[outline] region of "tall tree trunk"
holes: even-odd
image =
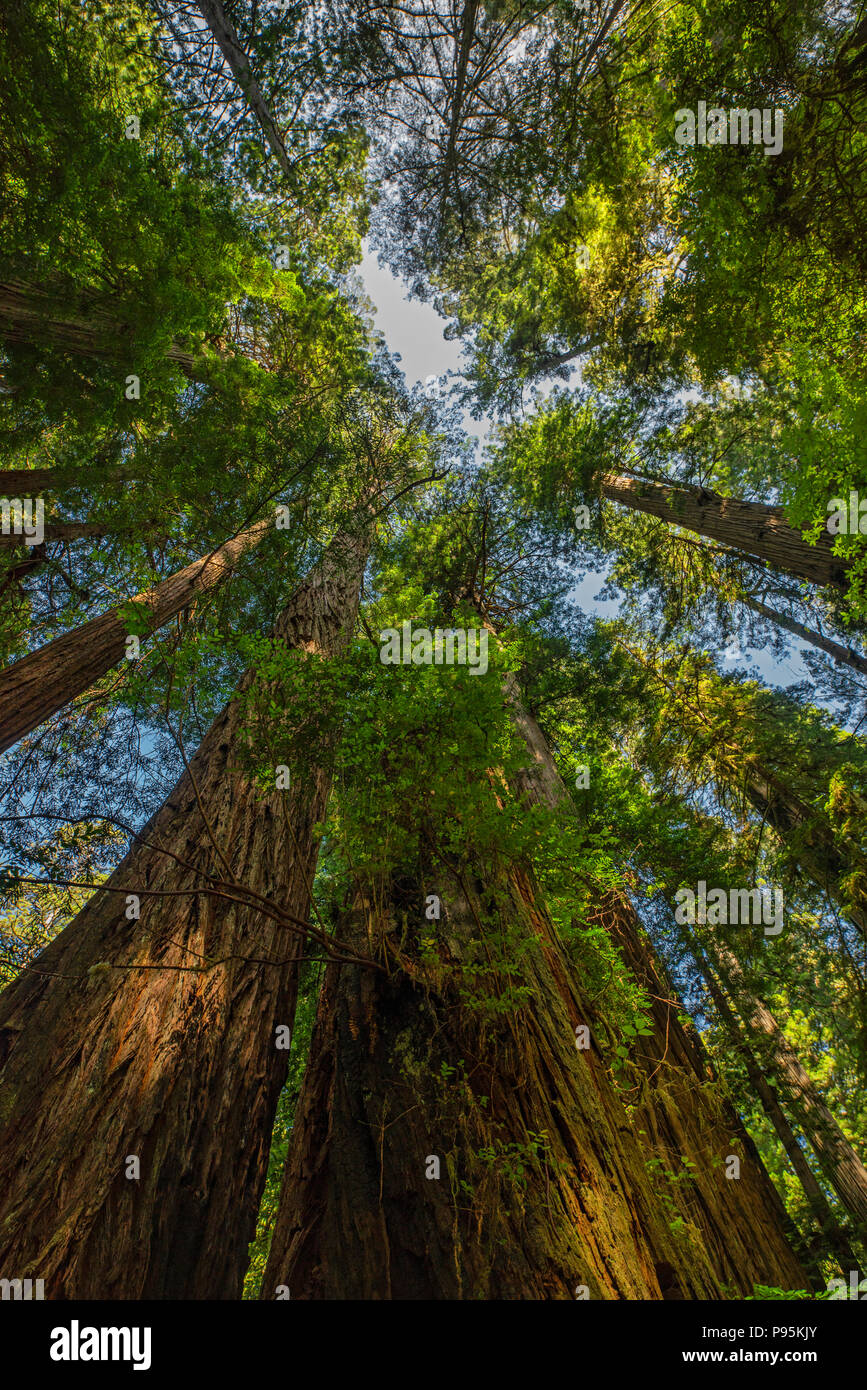
[[[79,292],[80,309],[72,315],[55,291],[16,280],[0,284],[0,340],[9,343],[21,343],[36,346],[49,346],[74,355],[114,361],[126,358],[133,345],[130,325],[98,305],[94,296]],[[165,353],[168,359],[175,362],[191,381],[207,381],[209,375],[206,360],[173,342]]]
[[[860,1266],[846,1233],[842,1230],[791,1126],[774,1089],[765,1076],[744,1037],[736,1016],[709,965],[702,949],[690,934],[687,944],[705,983],[729,1040],[743,1060],[749,1082],[775,1132],[797,1178],[821,1235],[821,1254],[828,1249],[837,1260],[844,1275]]]
[[[140,534],[150,533],[157,523],[149,522],[138,522],[135,527],[116,528],[108,523],[62,522],[45,522],[43,526],[43,538],[46,543],[61,541],[69,542],[89,538],[103,538],[113,535],[129,534],[133,529]],[[0,549],[11,549],[27,544],[22,533],[0,533]]]
[[[629,1055],[644,1075],[640,1094],[631,1113],[634,1128],[662,1162],[661,1182],[667,1172],[676,1179],[666,1185],[667,1199],[677,1208],[687,1230],[697,1231],[711,1258],[717,1279],[743,1296],[752,1294],[754,1284],[797,1287],[802,1273],[787,1236],[795,1233],[753,1142],[720,1085],[694,1030],[679,1021],[685,1012],[630,903],[618,893],[606,893],[588,919],[603,925],[633,977],[649,997],[652,1034],[636,1039]],[[571,808],[571,801],[542,730],[525,705],[516,678],[507,677],[507,693],[515,722],[530,755],[520,786],[525,800],[554,808]],[[724,1161],[733,1153],[740,1159],[740,1178],[726,1178]]]
[[[756,1146],[732,1104],[694,1029],[680,1022],[684,1010],[628,902],[611,893],[588,920],[601,922],[614,940],[631,975],[646,989],[650,1004],[652,1034],[636,1038],[629,1055],[643,1073],[643,1083],[630,1115],[642,1142],[661,1158],[662,1172],[673,1175],[667,1195],[688,1231],[698,1229],[720,1282],[743,1296],[751,1296],[755,1284],[776,1286],[803,1276],[791,1245],[799,1236],[767,1171]],[[726,1176],[726,1163],[733,1155],[739,1159],[739,1176],[735,1179]]]
[[[720,1298],[724,1283],[697,1230],[689,1243],[679,1241],[670,1227],[670,1213],[648,1179],[646,1155],[608,1077],[598,1042],[599,1022],[557,934],[528,865],[504,867],[494,881],[480,872],[459,872],[441,897],[445,914],[434,952],[422,940],[433,928],[421,919],[426,890],[419,885],[393,893],[390,904],[359,900],[340,933],[380,953],[392,966],[385,978],[352,966],[328,967],[260,1296],[271,1299],[285,1285],[293,1298],[572,1298],[583,1285],[591,1298]],[[460,995],[460,968],[489,937],[488,924],[495,930],[508,925],[511,958],[520,953],[528,999],[484,1022]],[[805,1276],[768,1210],[759,1203],[752,1211],[751,1244],[768,1244],[753,1260],[762,1277],[788,1288],[804,1287]],[[552,766],[542,758],[526,776],[528,789],[550,778]],[[483,982],[473,975],[474,987],[496,994],[502,985],[492,964]],[[590,1027],[590,1047],[576,1047],[576,1028]],[[526,725],[529,746],[542,734]]]
[[[0,469],[0,497],[33,497],[47,491],[58,491],[88,486],[93,482],[136,479],[141,477],[141,467],[129,466],[112,466],[103,470],[102,474],[84,480],[73,471],[57,467],[26,469]]]
[[[238,1298],[254,1229],[286,1054],[276,1049],[278,1025],[291,1026],[317,852],[316,826],[323,818],[330,781],[330,747],[311,747],[308,775],[290,790],[264,792],[236,765],[235,750],[243,745],[246,693],[257,678],[249,672],[232,700],[213,724],[185,774],[114,873],[74,920],[0,997],[0,1268],[42,1279],[51,1298]],[[294,596],[275,627],[275,636],[289,648],[323,656],[339,652],[352,634],[368,539],[340,536]],[[140,920],[126,920],[128,894],[141,898]],[[139,1157],[140,1173],[128,1175],[131,1155]]]
[[[745,606],[809,644],[820,649],[830,656],[839,664],[848,666],[862,674],[867,674],[867,658],[857,652],[806,626],[790,616],[768,607],[753,597],[744,594],[739,599]]]
[[[528,873],[517,870],[498,885],[499,923],[508,916],[513,941],[520,935],[528,1003],[485,1024],[460,996],[450,968],[479,940],[479,916],[490,916],[474,889],[442,896],[444,919],[437,965],[421,952],[423,894],[411,916],[401,903],[377,912],[360,904],[339,930],[357,949],[369,943],[392,959],[387,977],[354,966],[328,967],[293,1133],[261,1296],[272,1299],[283,1285],[294,1299],[571,1299],[582,1285],[592,1299],[720,1296],[703,1249],[679,1251],[597,1047],[577,1051],[575,1027],[596,1022]],[[491,975],[483,983],[496,992],[498,981]]]
[[[31,469],[0,469],[0,497],[32,497],[48,490],[52,490],[60,485],[62,478],[68,486],[68,477],[60,468],[48,467]]]
[[[290,180],[294,183],[294,174],[286,149],[275,120],[252,71],[249,59],[240,45],[236,31],[219,0],[197,0],[197,5],[226,61],[245,99],[256,119],[270,148],[275,155],[281,168]]]
[[[704,948],[736,1004],[762,1062],[787,1100],[792,1112],[815,1154],[826,1179],[837,1194],[843,1207],[851,1217],[859,1240],[867,1242],[867,1170],[837,1122],[768,1008],[751,990],[735,955],[717,933],[713,941],[704,941]]]
[[[35,651],[0,672],[0,753],[8,748],[93,685],[125,656],[128,630],[117,606],[85,623]],[[259,543],[275,522],[265,519],[134,599],[147,621],[150,636],[199,596],[224,581],[244,553]]]
[[[801,532],[787,522],[781,509],[761,503],[719,496],[702,488],[605,473],[601,480],[601,494],[609,500],[721,542],[735,549],[765,560],[774,569],[818,584],[846,590],[849,561],[832,553],[832,536],[823,531],[815,544],[808,543]]]

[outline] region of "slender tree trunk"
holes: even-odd
[[[114,873],[74,920],[0,997],[0,1268],[43,1280],[51,1298],[239,1298],[266,1169],[275,1109],[285,1070],[285,1053],[276,1049],[278,1026],[291,1026],[318,844],[315,828],[323,819],[330,780],[328,746],[310,748],[309,773],[288,791],[262,791],[237,765],[234,752],[244,744],[245,694],[256,680],[249,672],[235,697],[213,724],[185,774]],[[282,614],[274,633],[286,646],[312,654],[333,655],[349,640],[354,625],[367,539],[339,537]],[[130,894],[140,897],[141,919],[126,920]]]
[[[754,995],[733,952],[718,936],[704,944],[707,953],[736,1004],[765,1065],[785,1096],[796,1119],[818,1159],[824,1175],[853,1221],[859,1240],[867,1241],[867,1171],[853,1147],[843,1134],[814,1084],[766,1005]]]
[[[117,606],[61,636],[0,672],[0,752],[8,748],[93,685],[125,656],[128,630]],[[274,522],[266,518],[133,600],[148,622],[148,635],[155,633],[199,595],[223,582],[243,554],[260,542]]]
[[[733,784],[742,785],[749,801],[781,838],[800,867],[840,908],[867,939],[867,889],[863,873],[853,877],[853,871],[859,863],[867,869],[863,847],[835,833],[824,812],[802,802],[783,781],[752,761]],[[844,888],[844,880],[852,886]]]
[[[19,598],[23,595],[21,581],[42,567],[48,560],[46,546],[42,544],[27,548],[26,554],[16,560],[13,556],[13,562],[10,568],[6,570],[0,582],[0,599],[8,592],[14,590]]]
[[[765,1077],[751,1049],[746,1042],[737,1019],[714,975],[700,946],[690,937],[688,944],[730,1041],[743,1059],[749,1082],[774,1130],[798,1180],[822,1237],[822,1243],[836,1258],[844,1275],[860,1266],[846,1233],[842,1230],[791,1126],[774,1089]]]
[[[822,650],[840,664],[848,666],[862,674],[867,674],[867,658],[851,649],[806,626],[790,616],[770,608],[751,596],[742,595],[740,600],[744,605],[805,642]]]
[[[758,757],[724,741],[707,710],[687,699],[682,689],[668,681],[653,662],[618,638],[620,647],[674,697],[684,717],[713,736],[705,751],[716,782],[742,794],[779,836],[792,860],[832,899],[867,940],[867,856],[861,841],[835,830],[823,805],[828,795],[828,781],[816,780],[815,803],[802,801],[780,776],[770,771]]]
[[[219,0],[197,0],[197,5],[241,90],[283,172],[294,182],[293,170],[282,138],[274,118],[252,71],[249,59],[240,44],[234,27]]]
[[[801,532],[787,522],[781,509],[761,503],[723,497],[700,488],[609,474],[601,478],[601,494],[609,500],[656,517],[765,560],[771,567],[817,584],[846,590],[849,561],[832,553],[832,536],[823,531],[815,544],[808,543]]]

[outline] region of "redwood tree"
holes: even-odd
[[[319,833],[328,793],[328,747],[309,748],[308,773],[288,790],[263,790],[238,761],[248,697],[257,679],[252,671],[209,731],[165,805],[133,841],[131,850],[78,916],[0,996],[0,1231],[0,1264],[43,1280],[49,1298],[230,1298],[239,1296],[285,1063],[277,1029],[292,1027],[299,958],[312,939],[330,949],[307,921]],[[275,628],[276,642],[315,658],[335,654],[352,634],[369,529],[338,535],[311,576],[293,595]]]
[[[404,846],[404,857],[367,877],[357,868],[350,874],[352,903],[340,920],[339,935],[372,952],[388,973],[347,965],[328,967],[260,1296],[271,1299],[288,1287],[291,1298],[572,1298],[719,1298],[727,1287],[748,1291],[755,1281],[804,1288],[806,1277],[786,1241],[782,1207],[732,1111],[702,1094],[704,1075],[683,1034],[673,1028],[671,1061],[657,1024],[644,1055],[647,1073],[667,1064],[674,1090],[664,1098],[659,1083],[628,1116],[609,1074],[602,1044],[605,1025],[552,919],[532,866],[533,807],[563,812],[561,784],[538,727],[521,704],[514,678],[506,678],[517,744],[483,770],[501,735],[512,738],[497,675],[488,688],[488,721],[474,755],[470,723],[459,723],[444,693],[434,705],[445,728],[456,731],[454,783],[473,783],[474,809],[448,802],[421,770],[436,760],[436,728],[426,733],[430,763],[398,769],[394,758],[420,744],[421,728],[411,735],[414,667],[388,701],[395,718],[378,743],[380,764],[366,780],[426,788],[415,811],[393,795],[380,809],[381,838]],[[683,1148],[708,1170],[694,1177],[693,1193],[706,1205],[683,1242],[670,1222],[675,1207],[651,1180],[655,1161]],[[724,1160],[733,1140],[744,1147],[744,1184],[726,1182]],[[626,928],[634,966],[646,965],[646,951],[631,924]],[[358,792],[346,786],[339,824],[346,830]],[[454,821],[462,828],[457,845],[446,828]],[[365,854],[353,844],[349,859],[356,867]]]
[[[142,638],[152,635],[194,600],[226,579],[244,553],[257,545],[274,525],[271,519],[262,520],[144,593],[136,596],[126,605],[119,605],[50,642],[0,672],[0,752],[8,748],[93,685],[125,657],[133,617],[142,622]]]

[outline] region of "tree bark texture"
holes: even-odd
[[[422,919],[427,888],[396,886],[389,903],[360,898],[339,932],[390,963],[386,977],[352,966],[329,966],[322,994],[261,1295],[272,1299],[283,1285],[295,1299],[563,1299],[586,1295],[601,1299],[722,1298],[746,1242],[753,1265],[739,1274],[744,1288],[752,1271],[788,1288],[804,1287],[807,1279],[781,1233],[778,1208],[759,1164],[747,1184],[753,1204],[739,1221],[740,1241],[726,1242],[723,1226],[727,1193],[714,1189],[712,1219],[705,1222],[726,1254],[708,1250],[697,1221],[687,1242],[672,1227],[673,1208],[656,1192],[647,1162],[657,1151],[639,1140],[607,1072],[594,1011],[546,909],[530,866],[514,864],[495,882],[462,872],[440,892],[444,911],[433,952],[422,940],[432,927]],[[520,951],[527,1000],[483,1019],[460,992],[461,971],[491,924]],[[536,724],[521,707],[517,718],[533,756],[524,791],[538,796],[559,795],[559,780]],[[703,1118],[694,1105],[689,1119],[676,1124],[674,1143],[687,1130]],[[587,1024],[591,1046],[579,1048],[576,1029]],[[494,996],[499,986],[494,967],[485,982]],[[700,1191],[711,1191],[714,1172]]]
[[[125,657],[128,628],[117,606],[36,650],[0,672],[0,753],[8,748],[93,685]],[[224,580],[244,553],[260,542],[274,522],[268,518],[255,524],[205,557],[200,558],[133,600],[147,620],[149,636],[200,596]]]
[[[299,954],[308,938],[292,926],[307,921],[318,847],[314,827],[323,820],[330,779],[328,747],[310,749],[309,773],[288,791],[261,791],[232,756],[243,739],[244,693],[256,677],[248,672],[235,696],[213,724],[184,775],[105,885],[73,921],[0,997],[0,1269],[44,1280],[48,1298],[239,1298],[263,1184],[286,1053],[276,1049],[276,1028],[293,1024]],[[354,626],[367,541],[340,539],[292,598],[274,630],[279,641],[314,658],[341,651]],[[127,894],[140,894],[141,919],[126,920]],[[130,1155],[140,1159],[140,1176],[127,1176]]]
[[[694,1232],[708,1251],[718,1283],[741,1296],[752,1294],[754,1284],[791,1288],[805,1287],[805,1273],[791,1247],[789,1235],[795,1233],[756,1148],[714,1072],[693,1028],[679,1022],[685,1012],[630,902],[620,894],[608,892],[591,911],[588,921],[603,925],[632,977],[644,988],[649,1001],[652,1035],[636,1038],[629,1054],[642,1076],[640,1091],[629,1113],[640,1142],[657,1156],[656,1181],[670,1210],[679,1216],[685,1240]],[[542,730],[525,705],[515,677],[507,677],[507,691],[514,722],[528,750],[529,760],[519,790],[524,800],[570,811],[571,801]],[[740,1178],[726,1178],[726,1161],[731,1154],[740,1159]]]
[[[134,343],[131,327],[123,319],[99,306],[90,295],[79,293],[80,309],[74,314],[50,290],[21,281],[13,280],[0,284],[0,339],[9,344],[18,343],[35,346],[47,346],[78,356],[114,361],[126,360]],[[191,381],[207,381],[207,365],[201,358],[177,343],[172,343],[165,353],[168,359],[175,362]]]
[[[766,561],[772,568],[818,584],[846,590],[849,561],[832,553],[832,536],[823,531],[815,544],[808,543],[801,532],[787,522],[781,509],[761,503],[719,496],[702,488],[610,474],[601,478],[601,494],[608,500],[655,517],[669,524],[677,525]]]

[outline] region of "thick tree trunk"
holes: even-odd
[[[684,1011],[629,901],[609,892],[591,913],[590,922],[600,922],[618,948],[627,969],[648,994],[653,1034],[636,1039],[629,1055],[645,1075],[639,1096],[631,1111],[632,1123],[642,1142],[661,1160],[660,1184],[688,1230],[698,1233],[711,1259],[717,1280],[742,1296],[752,1294],[754,1284],[802,1288],[804,1274],[786,1236],[791,1224],[754,1144],[721,1087],[694,1031],[678,1021]],[[521,780],[524,799],[554,808],[571,806],[571,799],[559,773],[542,730],[524,705],[516,679],[509,675],[506,685],[515,723],[531,756]],[[734,1153],[740,1160],[740,1178],[726,1178],[726,1159]],[[663,1174],[671,1173],[676,1181],[667,1184]]]
[[[832,536],[823,531],[815,545],[808,543],[801,532],[787,522],[781,509],[761,503],[723,497],[701,488],[609,474],[601,478],[601,494],[609,500],[656,517],[664,522],[682,527],[764,560],[774,569],[819,584],[843,590],[847,589],[848,561],[832,554]]]
[[[687,1228],[699,1232],[721,1283],[743,1296],[751,1296],[755,1284],[804,1288],[804,1274],[791,1246],[798,1234],[752,1140],[731,1103],[694,1030],[679,1021],[684,1012],[629,903],[611,894],[589,919],[602,922],[617,945],[630,974],[643,986],[649,997],[653,1034],[636,1039],[629,1055],[645,1075],[631,1118],[642,1142],[662,1159],[662,1172],[674,1175],[667,1194]],[[726,1162],[732,1155],[740,1160],[739,1178],[726,1177]]]
[[[111,535],[128,534],[133,528],[127,527],[120,530],[107,523],[61,522],[45,522],[43,526],[43,539],[46,544],[59,541],[71,542],[77,540],[91,538],[104,538]],[[23,534],[9,533],[0,533],[0,549],[12,549],[27,544]],[[139,522],[135,528],[136,533],[143,534],[151,532],[155,523],[143,523]]]
[[[394,967],[386,977],[352,966],[328,967],[260,1296],[272,1299],[283,1285],[294,1299],[572,1299],[582,1285],[591,1299],[720,1297],[703,1249],[679,1250],[596,1046],[578,1051],[575,1028],[595,1020],[528,874],[516,870],[500,888],[498,924],[508,917],[513,942],[520,932],[528,1003],[485,1024],[461,998],[450,967],[479,941],[479,915],[491,915],[477,895],[443,897],[444,917],[437,966],[421,951],[424,897],[419,892],[416,912],[356,910],[339,934],[388,954]]]
[[[717,934],[713,941],[704,942],[705,950],[735,1002],[763,1063],[786,1099],[796,1120],[815,1154],[826,1179],[837,1194],[843,1207],[851,1217],[860,1241],[867,1241],[867,1169],[842,1131],[768,1008],[750,989],[737,958]]]
[[[116,360],[127,354],[132,341],[129,325],[98,306],[88,294],[80,295],[81,307],[79,314],[73,317],[58,307],[56,295],[49,290],[20,281],[0,283],[0,337],[4,342],[52,346],[75,355]],[[191,380],[205,379],[199,375],[195,355],[173,343],[166,353]]]
[[[115,314],[108,313],[95,302],[95,296],[84,293],[78,293],[80,307],[72,316],[52,290],[15,280],[0,284],[0,341],[10,344],[20,343],[37,347],[49,347],[78,356],[126,363],[135,344],[131,325]],[[211,379],[208,358],[201,349],[195,353],[173,341],[166,351],[166,358],[175,363],[191,381],[207,383]],[[210,337],[207,342],[208,351],[221,359],[231,359],[234,353]]]
[[[386,978],[352,967],[328,968],[261,1294],[272,1299],[282,1284],[293,1298],[523,1298],[571,1298],[582,1284],[593,1298],[720,1298],[730,1271],[747,1287],[751,1276],[789,1288],[805,1287],[805,1276],[784,1239],[760,1163],[731,1203],[750,1193],[750,1211],[735,1221],[750,1255],[732,1237],[726,1264],[706,1249],[698,1226],[685,1243],[670,1228],[671,1211],[648,1178],[648,1145],[640,1143],[608,1077],[597,1039],[599,1025],[527,867],[513,866],[497,882],[471,887],[466,873],[442,898],[445,911],[434,954],[421,942],[434,928],[422,919],[422,887],[381,910],[360,902],[340,932],[389,958],[393,968]],[[455,977],[489,930],[509,927],[510,955],[520,952],[528,1001],[484,1024],[461,996]],[[514,681],[507,689],[533,759],[521,790],[538,800],[560,797],[562,786],[537,726],[522,709]],[[715,1238],[724,1246],[725,1192],[715,1193]],[[589,1026],[591,1047],[576,1048],[576,1027]],[[483,987],[499,992],[494,968]]]
[[[0,469],[0,498],[5,497],[31,498],[47,491],[58,492],[63,490],[90,486],[91,482],[134,479],[141,476],[141,469],[134,466],[113,466],[104,470],[101,477],[95,476],[86,480],[65,469],[52,467],[28,469]]]
[[[849,1271],[860,1267],[847,1235],[841,1228],[780,1103],[778,1096],[762,1071],[751,1049],[746,1043],[736,1016],[708,964],[703,951],[693,939],[688,942],[693,957],[710,994],[728,1038],[743,1060],[749,1082],[774,1130],[797,1178],[821,1235],[821,1248],[816,1253],[821,1256],[826,1250],[832,1252],[846,1278]]]
[[[0,672],[0,752],[4,751],[90,687],[125,657],[128,630],[116,607],[62,636]],[[148,621],[148,635],[156,632],[200,594],[213,588],[228,576],[242,555],[260,542],[274,521],[265,519],[134,599]]]
[[[808,644],[816,647],[832,657],[837,663],[848,666],[862,674],[867,674],[867,658],[857,652],[806,626],[790,616],[770,608],[751,596],[743,595],[740,600],[744,605]]]
[[[264,1177],[286,1053],[276,1050],[278,1025],[291,1026],[317,852],[315,826],[323,820],[329,785],[329,747],[311,748],[308,775],[289,791],[261,791],[233,760],[244,736],[245,700],[236,696],[213,724],[186,773],[104,887],[0,999],[0,1269],[43,1279],[50,1298],[239,1298]],[[274,633],[288,647],[324,656],[341,650],[354,625],[367,541],[340,537],[283,612]],[[125,919],[130,894],[140,897],[141,919]],[[140,1173],[129,1177],[130,1155],[138,1156]],[[256,678],[248,672],[238,693],[248,690]]]

